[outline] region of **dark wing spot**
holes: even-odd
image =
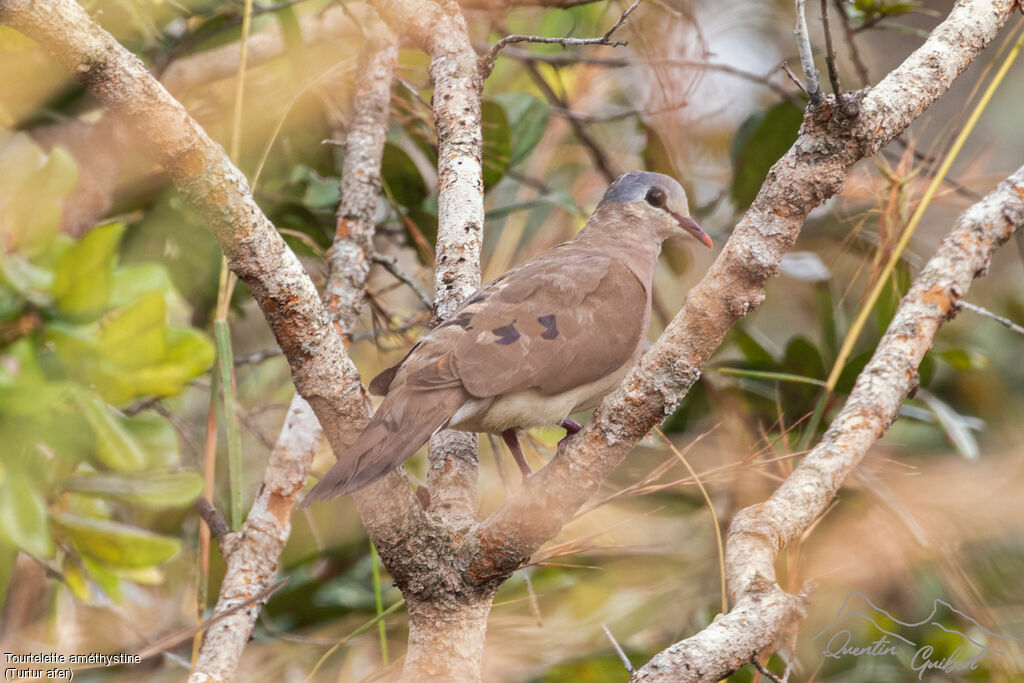
[[[545,331],[540,335],[542,339],[552,340],[558,337],[558,332],[555,313],[536,318],[538,322],[545,327]]]
[[[513,323],[493,329],[491,332],[499,338],[494,342],[502,345],[507,345],[512,343],[520,337],[520,333],[515,329],[513,320]]]
[[[483,301],[486,297],[482,294],[478,294],[471,299],[464,305],[468,306]]]
[[[463,312],[454,318],[450,319],[439,326],[441,328],[451,326],[458,326],[464,329],[468,328],[473,317],[473,313]]]

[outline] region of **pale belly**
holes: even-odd
[[[524,390],[496,397],[472,398],[460,407],[447,426],[452,429],[475,432],[488,432],[498,434],[508,429],[523,429],[556,425],[573,413],[596,407],[602,398],[615,388],[633,365],[634,359],[612,373],[595,381],[556,395],[545,395],[533,389]]]

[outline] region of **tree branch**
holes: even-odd
[[[524,42],[547,44],[557,44],[566,47],[573,47],[593,45],[604,45],[614,47],[627,45],[627,41],[614,41],[610,38],[615,32],[636,9],[643,0],[636,0],[622,13],[617,21],[602,36],[594,38],[569,38],[547,37],[517,34],[508,35],[499,40],[483,55],[477,60],[482,79],[486,79],[493,70],[495,61],[498,55],[507,45]]]
[[[476,534],[480,549],[466,571],[471,579],[483,583],[502,580],[525,562],[545,542],[553,537],[650,429],[670,414],[699,376],[701,367],[718,347],[732,325],[763,302],[765,281],[776,274],[782,255],[792,246],[809,211],[842,190],[848,169],[859,160],[874,153],[900,133],[947,89],[997,33],[1013,11],[1012,0],[961,0],[921,46],[872,90],[859,95],[858,118],[833,117],[834,97],[806,115],[798,140],[773,168],[755,200],[703,280],[687,294],[685,305],[619,388],[605,399],[585,428],[563,444],[555,458],[480,526]],[[776,607],[789,609],[784,599]]]
[[[802,616],[803,597],[787,595],[775,581],[774,563],[778,553],[807,530],[823,513],[848,476],[899,415],[901,404],[918,383],[918,367],[942,324],[953,317],[974,278],[986,272],[993,252],[1024,225],[1024,166],[962,214],[901,303],[884,337],[859,377],[847,401],[819,443],[767,501],[741,510],[730,525],[726,557],[726,571],[734,610],[699,633],[662,651],[632,677],[632,681],[717,681],[729,675],[775,641],[791,621]]]
[[[805,76],[806,88],[812,105],[819,106],[824,100],[824,95],[820,86],[819,74],[814,64],[813,54],[811,46],[805,13],[806,0],[796,0],[796,23],[794,31],[799,51],[803,71]]]
[[[480,285],[480,254],[484,220],[482,167],[481,78],[465,21],[454,5],[439,4],[429,0],[375,0],[375,5],[384,20],[396,31],[403,31],[431,57],[430,72],[434,87],[433,106],[438,142],[438,228],[435,265],[434,325],[448,318]],[[457,527],[466,527],[475,521],[477,472],[477,436],[462,432],[444,431],[433,438],[429,449],[430,469],[427,477],[431,509],[440,519]],[[391,561],[397,561],[407,554],[403,552],[393,556]],[[388,568],[394,574],[399,569],[392,563]],[[378,548],[385,559],[386,550]]]
[[[380,186],[381,159],[386,135],[391,83],[398,48],[382,26],[380,31],[364,46],[354,90],[351,122],[348,133],[340,194],[338,232],[328,257],[329,275],[324,299],[341,334],[351,336],[364,300],[368,273],[368,254],[372,252],[373,217]],[[290,517],[297,495],[309,474],[311,463],[323,437],[322,430],[308,403],[296,393],[268,463],[262,487],[240,533],[220,545],[227,567],[214,614],[229,610],[273,583],[280,557],[290,533]],[[240,656],[251,635],[261,605],[255,604],[252,609],[239,610],[206,633],[190,682],[230,680],[234,676]],[[400,475],[389,477],[387,487],[409,488]],[[376,496],[389,496],[388,489],[375,488]]]

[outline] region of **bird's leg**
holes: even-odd
[[[532,475],[532,471],[527,462],[517,438],[515,429],[508,429],[501,433],[503,439],[509,448],[517,465],[518,465],[522,473],[524,480],[528,477]]]
[[[566,435],[558,442],[557,447],[559,449],[576,433],[582,429],[582,425],[568,417],[559,422],[559,426],[566,430]]]

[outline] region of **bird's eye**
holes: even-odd
[[[647,193],[645,198],[648,204],[660,208],[665,206],[667,197],[664,191],[657,187],[652,187]]]

